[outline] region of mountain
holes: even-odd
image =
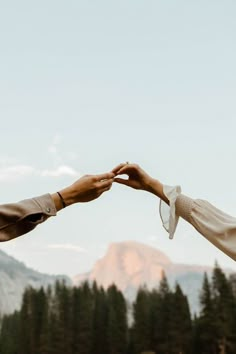
[[[73,280],[74,284],[77,285],[86,280],[90,282],[95,281],[100,285],[106,288],[113,283],[121,290],[129,301],[133,301],[139,287],[144,285],[149,289],[157,287],[162,277],[163,270],[164,271],[171,286],[178,282],[184,292],[188,297],[190,306],[193,313],[199,311],[199,292],[202,286],[204,272],[210,273],[212,269],[211,267],[195,265],[177,264],[173,263],[164,253],[159,250],[137,242],[131,241],[115,243],[110,245],[107,252],[104,257],[96,262],[90,273],[75,276]]]
[[[131,241],[126,242],[114,243],[110,245],[104,257],[96,262],[91,271],[85,274],[75,276],[72,280],[66,276],[54,276],[40,273],[27,267],[22,263],[0,250],[0,315],[11,313],[15,310],[20,308],[23,292],[28,285],[37,288],[42,286],[46,287],[58,280],[64,279],[68,285],[78,285],[87,279],[90,283],[96,280],[98,284],[106,288],[114,282],[131,303],[135,298],[138,288],[144,284],[149,290],[158,286],[164,271],[171,286],[178,282],[184,292],[188,297],[192,313],[199,311],[199,292],[202,286],[203,276],[204,272],[211,273],[212,268],[197,265],[175,264],[164,253],[159,250],[137,242]],[[236,285],[236,275],[231,275]],[[230,274],[229,270],[224,269],[225,274]]]
[[[21,262],[18,261],[4,252],[0,250],[0,315],[5,314],[11,313],[20,308],[22,297],[24,291],[27,286],[31,286],[37,288],[42,287],[40,286],[46,287],[50,284],[54,284],[56,280],[60,280],[65,279],[67,284],[71,284],[70,278],[65,276],[53,276],[40,273],[27,267]]]

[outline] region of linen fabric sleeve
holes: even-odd
[[[169,233],[169,237],[173,238],[178,222],[178,218],[181,217],[191,224],[195,229],[209,241],[234,260],[236,260],[236,218],[227,214],[214,206],[207,201],[199,199],[193,199],[182,194],[179,186],[172,187],[164,186],[164,192],[169,201],[170,207],[162,201],[160,203],[160,213],[164,227]]]
[[[46,194],[41,196],[30,199],[26,199],[19,202],[15,203],[0,205],[0,241],[7,241],[13,239],[29,232],[35,228],[39,224],[45,221],[50,217],[56,215],[57,211],[53,200],[50,194]]]

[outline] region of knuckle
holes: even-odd
[[[96,180],[96,183],[94,180],[94,188],[97,190],[99,190],[99,184]]]

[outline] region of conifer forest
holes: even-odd
[[[211,276],[204,275],[202,289],[199,295],[200,305],[200,310],[198,314],[192,314],[189,307],[188,300],[177,283],[173,289],[169,287],[168,280],[164,275],[157,288],[150,291],[144,287],[139,289],[134,303],[129,304],[115,285],[111,285],[108,289],[104,290],[95,283],[89,284],[85,282],[78,287],[70,287],[59,281],[52,287],[36,289],[27,288],[24,293],[21,309],[10,315],[3,316],[1,320],[0,345],[0,354],[139,354],[143,353],[168,354],[236,354],[236,301],[235,282],[231,278],[226,276],[219,266],[215,265]]]

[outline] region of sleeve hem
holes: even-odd
[[[163,191],[165,195],[169,201],[169,206],[164,202],[161,199],[160,204],[159,211],[163,226],[169,234],[169,239],[173,239],[174,235],[178,222],[179,216],[176,212],[176,202],[177,198],[181,193],[181,187],[179,186],[173,186],[175,187],[167,186],[166,185],[163,187]]]

